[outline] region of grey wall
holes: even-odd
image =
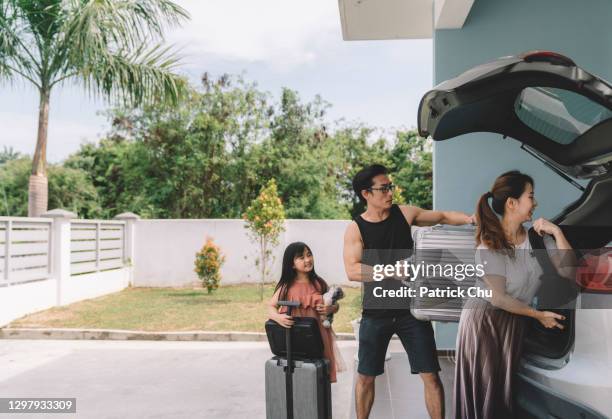
[[[612,16],[612,2],[608,0],[575,1],[571,0],[476,0],[463,28],[456,30],[436,30],[434,36],[434,85],[453,77],[474,66],[505,55],[513,55],[530,50],[551,50],[568,56],[584,69],[612,81],[612,32],[609,27]],[[519,143],[511,139],[502,140],[500,135],[486,134],[470,134],[434,144],[434,208],[439,209],[452,209],[473,212],[477,198],[489,189],[496,176],[507,170],[516,168],[533,176],[536,182],[535,191],[539,204],[535,217],[552,217],[564,206],[578,197],[579,191],[519,149]],[[436,325],[439,347],[453,347],[456,327],[447,325]]]

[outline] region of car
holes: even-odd
[[[574,249],[595,249],[584,253],[585,264],[598,270],[590,279],[577,284],[575,304],[558,311],[566,314],[565,329],[545,329],[536,320],[529,323],[524,344],[523,358],[516,379],[515,395],[520,417],[555,418],[597,418],[612,417],[612,256],[610,245],[612,238],[612,84],[578,66],[572,59],[551,51],[533,51],[514,56],[503,57],[473,68],[454,78],[440,84],[424,95],[419,105],[418,124],[419,135],[438,141],[445,141],[466,133],[489,132],[520,142],[527,158],[536,158],[581,191],[580,199],[568,203],[551,220],[561,227]],[[426,319],[440,321],[459,321],[460,310],[427,310]]]

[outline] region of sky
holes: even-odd
[[[167,41],[180,50],[182,65],[177,69],[196,84],[204,71],[216,76],[224,73],[242,74],[245,79],[257,83],[258,88],[278,97],[283,86],[298,91],[304,101],[312,100],[317,94],[332,105],[327,117],[331,121],[342,118],[349,122],[359,122],[386,130],[416,127],[416,114],[420,98],[432,85],[432,40],[343,41],[337,0],[311,0],[304,2],[288,0],[176,0],[192,17],[180,26],[167,30]],[[76,151],[81,143],[98,141],[108,130],[109,124],[101,112],[108,108],[108,103],[90,98],[79,86],[66,85],[55,89],[51,97],[47,156],[49,162],[57,163]],[[38,110],[38,93],[21,80],[0,85],[0,150],[5,146],[32,156],[35,147]]]

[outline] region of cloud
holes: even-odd
[[[79,123],[77,118],[65,119],[53,118],[49,123],[47,158],[49,162],[59,162],[78,149],[81,143],[85,141],[96,141],[99,137],[100,129],[87,121],[83,123]],[[34,153],[36,144],[37,114],[28,114],[13,112],[0,112],[0,126],[10,127],[9,131],[0,136],[0,149],[5,146],[11,147],[16,151],[32,156]]]
[[[187,64],[195,65],[211,58],[250,63],[258,62],[263,63],[278,71],[288,71],[298,66],[315,62],[320,50],[333,41],[342,40],[337,2],[329,0],[311,0],[307,2],[300,2],[288,0],[268,0],[264,1],[240,0],[179,0],[178,3],[191,13],[191,20],[169,32],[168,40],[183,48]]]

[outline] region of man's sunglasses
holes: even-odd
[[[396,185],[392,184],[387,184],[389,185],[384,185],[378,188],[375,188],[371,187],[366,189],[371,192],[374,191],[381,191],[382,193],[386,193],[391,192],[395,190]]]

